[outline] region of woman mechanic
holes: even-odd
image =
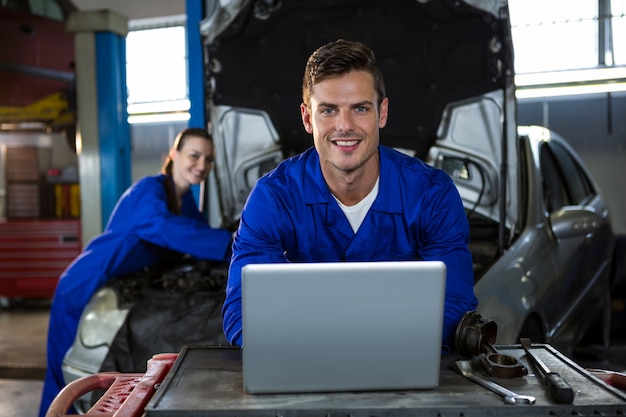
[[[189,128],[179,133],[172,146],[160,174],[144,177],[131,186],[119,199],[102,234],[95,237],[61,275],[51,305],[47,347],[47,369],[40,408],[40,416],[44,416],[55,397],[65,385],[62,372],[62,360],[74,341],[81,313],[94,293],[113,278],[140,270],[155,263],[168,252],[175,251],[205,260],[227,261],[230,256],[232,233],[224,229],[211,228],[198,209],[190,188],[206,179],[214,161],[214,147],[211,136],[205,129]]]

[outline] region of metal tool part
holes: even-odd
[[[523,376],[528,373],[527,368],[516,358],[512,356],[499,353],[492,343],[495,343],[497,332],[497,326],[494,321],[482,318],[480,314],[475,311],[469,311],[464,316],[457,327],[455,338],[455,346],[458,353],[465,357],[478,356],[480,364],[488,375],[503,378],[510,378]]]
[[[490,390],[503,397],[506,404],[517,405],[521,404],[530,405],[534,404],[536,400],[534,396],[521,395],[509,390],[494,382],[482,378],[475,374],[473,371],[472,365],[470,360],[456,360],[456,365],[461,374],[468,379]]]
[[[549,395],[556,403],[565,404],[571,404],[574,399],[574,392],[570,385],[557,373],[550,370],[536,355],[531,352],[531,340],[528,338],[521,338],[520,342],[529,360],[537,369],[540,373]]]

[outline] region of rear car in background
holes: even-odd
[[[509,225],[495,215],[499,210],[489,210],[503,203],[495,185],[501,182],[496,168],[472,142],[466,146],[441,140],[431,151],[431,162],[451,175],[461,193],[469,219],[471,236],[470,249],[474,260],[475,292],[479,300],[478,313],[498,323],[498,343],[518,343],[521,336],[538,343],[549,343],[570,357],[583,339],[608,347],[611,329],[611,290],[613,285],[611,270],[614,242],[606,200],[581,160],[568,143],[556,133],[540,126],[519,126],[517,140],[510,143],[516,148],[517,158],[511,162],[518,171],[518,182],[506,192],[518,194],[518,218]]]
[[[575,152],[555,133],[540,127],[517,127],[510,26],[506,1],[390,0],[296,1],[292,0],[224,1],[207,1],[207,18],[200,24],[205,55],[208,117],[216,148],[215,182],[218,186],[209,189],[208,200],[217,199],[223,225],[236,224],[247,196],[257,179],[285,159],[313,145],[299,118],[302,75],[308,54],[323,44],[341,38],[361,41],[372,47],[385,77],[390,100],[388,125],[381,131],[381,142],[447,171],[457,185],[469,218],[479,314],[498,323],[497,343],[518,343],[520,336],[551,344],[570,355],[579,342],[597,328],[600,342],[606,344],[610,325],[610,261],[614,244],[605,200]],[[83,315],[78,336],[64,363],[66,381],[97,371],[119,341],[116,330],[124,326],[137,301],[129,303],[121,280],[99,291]],[[106,327],[96,342],[85,335]],[[223,297],[223,286],[214,288]]]

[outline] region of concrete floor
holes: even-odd
[[[0,308],[0,417],[32,417],[37,416],[46,364],[45,353],[49,308],[49,302],[45,300],[31,300],[18,303],[8,308]],[[586,355],[576,360],[582,367],[597,368],[622,372],[626,371],[626,318],[622,303],[621,311],[617,311],[614,316],[613,342],[610,349],[604,351],[591,347],[586,350]]]
[[[38,414],[44,374],[46,366],[45,347],[46,342],[49,310],[49,302],[44,300],[26,302],[7,309],[0,309],[0,416],[7,417],[34,417]]]

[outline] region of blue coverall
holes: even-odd
[[[160,174],[141,178],[125,192],[117,203],[102,234],[92,239],[79,256],[69,265],[60,278],[51,305],[47,347],[47,369],[40,408],[40,416],[44,416],[52,401],[63,387],[62,363],[64,356],[74,342],[81,313],[94,293],[113,278],[137,271],[153,264],[170,251],[188,254],[199,259],[222,261],[229,260],[232,233],[227,230],[211,228],[198,209],[192,192],[188,191],[183,197],[181,215],[175,215],[168,210],[164,181],[171,180],[166,175]]]
[[[462,202],[454,184],[446,173],[385,146],[379,146],[380,164],[379,193],[356,234],[327,187],[321,172],[319,156],[314,147],[281,163],[277,168],[260,179],[252,190],[242,213],[239,229],[235,238],[223,311],[225,336],[233,344],[242,346],[241,288],[241,269],[245,264],[293,262],[370,261],[427,260],[441,260],[447,265],[447,276],[442,345],[451,346],[457,324],[465,313],[475,309],[477,302],[473,289],[474,281],[471,255],[469,251],[469,226]]]

